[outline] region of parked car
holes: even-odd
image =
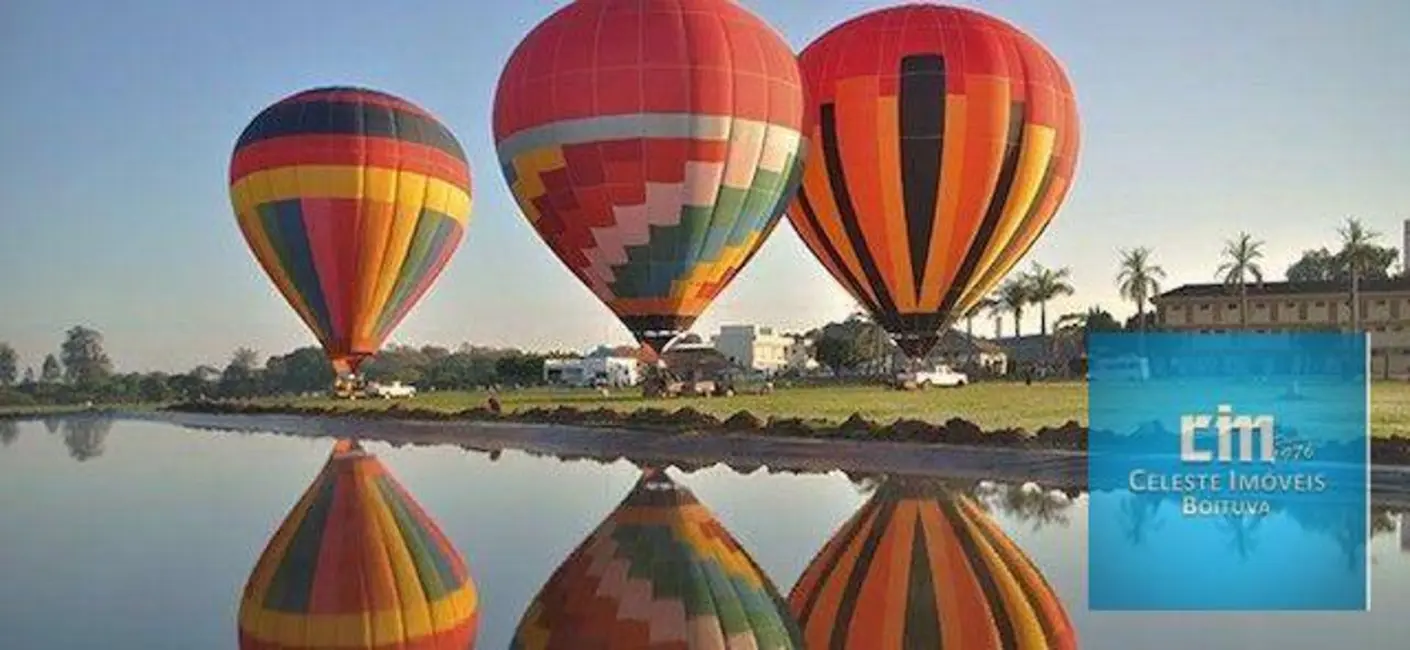
[[[370,383],[367,388],[367,393],[373,397],[379,397],[383,399],[406,398],[414,397],[417,391],[415,387],[411,385],[402,383],[398,381],[387,384],[374,383]]]
[[[936,365],[932,369],[898,373],[897,382],[902,385],[912,384],[918,387],[959,387],[967,385],[969,381],[968,376],[964,373],[956,371],[946,365]]]

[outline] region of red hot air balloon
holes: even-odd
[[[912,358],[925,357],[945,330],[977,306],[1027,252],[1049,224],[1072,183],[1078,148],[1078,117],[1072,88],[1058,61],[1038,42],[1001,20],[971,10],[938,5],[914,4],[867,13],[830,30],[806,48],[800,58],[812,121],[810,161],[788,217],[815,256]]]
[[[375,353],[390,333],[432,285],[461,242],[471,212],[470,171],[461,146],[449,130],[425,110],[390,94],[358,88],[330,87],[305,91],[276,102],[254,118],[237,141],[230,168],[230,193],[239,226],[261,266],[319,341],[340,374],[355,373],[363,360]]]
[[[580,0],[564,7],[535,28],[515,50],[501,77],[495,99],[494,130],[502,170],[526,217],[562,262],[614,312],[639,341],[659,351],[688,328],[745,265],[779,221],[801,173],[803,98],[796,60],[788,45],[766,24],[734,2],[723,0]]]

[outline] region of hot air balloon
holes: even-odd
[[[976,306],[1031,248],[1049,224],[1072,183],[1078,148],[1078,121],[1073,91],[1058,61],[1041,44],[1005,22],[973,10],[919,3],[864,14],[830,30],[807,47],[799,60],[808,93],[811,149],[801,188],[789,209],[789,220],[815,256],[912,358],[924,358],[948,328]]]
[[[452,133],[429,113],[407,101],[382,92],[360,88],[332,87],[306,90],[279,101],[262,111],[245,129],[235,146],[230,169],[230,192],[239,227],[261,266],[325,349],[339,375],[356,374],[361,361],[372,355],[434,282],[462,240],[471,212],[470,173],[464,153]]]
[[[739,272],[778,223],[801,174],[803,99],[796,61],[787,44],[766,24],[730,0],[576,0],[541,23],[520,43],[504,69],[495,98],[494,131],[501,167],[524,215],[561,261],[617,315],[638,340],[659,352],[692,324]]]
[[[693,494],[658,469],[648,469],[618,507],[562,563],[527,608],[510,645],[511,650],[609,650],[620,648],[655,650],[747,648],[769,650],[803,648],[785,601],[762,570]]]
[[[883,482],[866,504],[843,525],[805,569],[788,598],[810,650],[897,650],[905,648],[992,650],[1019,648],[1062,650],[1078,648],[1075,631],[1060,601],[1037,567],[970,497],[932,480],[891,478]]]
[[[258,561],[245,588],[239,610],[239,647],[243,650],[405,650],[464,650],[472,648],[478,624],[478,596],[464,561],[436,525],[382,465],[355,442],[339,440],[323,469],[278,529]]]

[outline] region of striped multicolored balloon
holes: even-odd
[[[810,164],[788,216],[796,231],[826,269],[914,359],[926,356],[949,327],[974,309],[1039,240],[1072,186],[1079,151],[1079,121],[1073,89],[1060,63],[1043,45],[1006,22],[971,9],[916,2],[873,11],[836,26],[807,46],[798,58],[808,94],[812,124]]]
[[[355,372],[359,363],[374,352],[431,286],[462,241],[471,210],[470,170],[461,146],[448,129],[427,112],[405,100],[378,91],[356,88],[328,87],[299,92],[268,107],[250,122],[235,146],[230,172],[231,198],[241,231],[263,269],[323,346],[340,372]]]
[[[1076,633],[1059,599],[1037,567],[971,498],[932,480],[895,478],[885,481],[868,502],[843,525],[807,567],[790,594],[789,603],[802,627],[809,650],[898,650],[916,648],[946,650],[1077,649]]]
[[[796,59],[786,43],[765,23],[730,0],[578,0],[556,12],[532,31],[513,53],[500,80],[495,100],[494,131],[503,172],[525,216],[558,257],[642,342],[658,350],[689,328],[751,258],[776,225],[801,176],[803,98]]]
[[[439,529],[377,459],[355,443],[341,440],[318,476],[280,526],[256,564],[243,593],[239,615],[239,647],[243,650],[465,650],[472,648],[478,626],[478,595],[464,561]]]
[[[729,649],[780,650],[802,648],[797,628],[781,596],[762,570],[692,493],[659,470],[647,470],[627,497],[559,567],[528,607],[510,646],[511,650],[605,650],[623,648],[638,650],[722,650]]]

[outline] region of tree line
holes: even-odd
[[[203,365],[184,373],[115,373],[99,331],[82,325],[69,328],[57,352],[46,355],[37,369],[32,366],[20,370],[16,350],[0,341],[0,406],[59,403],[163,401],[203,397],[249,397],[322,391],[332,384],[333,370],[321,348],[305,347],[259,361],[259,354],[248,348],[237,349],[223,368]],[[1013,274],[992,294],[974,304],[962,318],[967,336],[974,337],[974,320],[986,314],[994,323],[993,338],[1002,340],[1004,319],[1011,318],[1013,338],[1022,337],[1022,317],[1029,308],[1038,308],[1040,335],[1079,341],[1087,331],[1148,330],[1156,326],[1151,300],[1160,293],[1167,274],[1148,246],[1121,250],[1115,281],[1121,297],[1133,303],[1137,312],[1123,323],[1100,307],[1064,314],[1049,323],[1048,303],[1075,294],[1068,267],[1050,268],[1034,262],[1028,270]],[[371,358],[362,368],[368,380],[412,382],[424,390],[455,390],[497,385],[532,385],[541,383],[545,358],[581,356],[570,353],[537,353],[466,345],[453,350],[437,346],[392,346]],[[1379,244],[1381,234],[1368,229],[1358,218],[1347,218],[1338,230],[1339,247],[1307,250],[1283,274],[1288,282],[1324,282],[1345,284],[1352,301],[1352,326],[1359,327],[1359,289],[1361,281],[1392,278],[1399,251]],[[865,314],[858,314],[801,335],[819,363],[839,374],[869,374],[887,369],[894,346],[888,335]],[[1245,319],[1249,287],[1263,284],[1266,275],[1262,265],[1264,242],[1242,231],[1225,243],[1214,276],[1242,301]]]
[[[220,398],[245,398],[325,392],[334,380],[334,371],[321,347],[304,347],[260,361],[259,353],[249,348],[238,348],[224,366],[201,365],[183,373],[147,372],[116,373],[100,332],[84,325],[68,329],[58,352],[45,356],[38,372],[30,366],[20,372],[16,350],[0,341],[0,406],[56,404],[162,402],[183,399]],[[461,390],[499,385],[532,385],[541,383],[545,358],[579,356],[569,353],[534,354],[516,350],[464,345],[454,350],[438,346],[391,346],[362,364],[362,374],[371,381],[413,383],[423,390]]]
[[[1051,349],[1082,340],[1085,333],[1105,331],[1146,331],[1157,326],[1151,300],[1161,293],[1167,272],[1154,261],[1154,253],[1150,247],[1137,247],[1119,251],[1119,261],[1114,281],[1121,297],[1135,305],[1137,312],[1122,322],[1098,306],[1062,315],[1050,322],[1048,311],[1049,302],[1076,294],[1067,267],[1051,268],[1035,262],[1029,269],[1011,275],[990,295],[976,302],[962,318],[967,337],[975,337],[975,319],[986,315],[993,321],[993,339],[1021,338],[1023,317],[1031,307],[1039,312],[1039,335],[1050,338]],[[1344,284],[1353,301],[1353,327],[1358,327],[1359,289],[1361,281],[1393,278],[1398,249],[1379,245],[1381,234],[1368,229],[1358,218],[1348,218],[1337,231],[1340,241],[1336,250],[1325,247],[1306,251],[1284,271],[1286,282]],[[885,331],[866,314],[858,313],[843,321],[829,324],[806,335],[818,363],[839,374],[871,374],[888,371],[894,347]],[[1247,318],[1248,288],[1264,284],[1266,274],[1262,266],[1264,242],[1243,231],[1224,244],[1213,278],[1242,300],[1241,313]],[[1005,319],[1012,323],[1005,338]]]

